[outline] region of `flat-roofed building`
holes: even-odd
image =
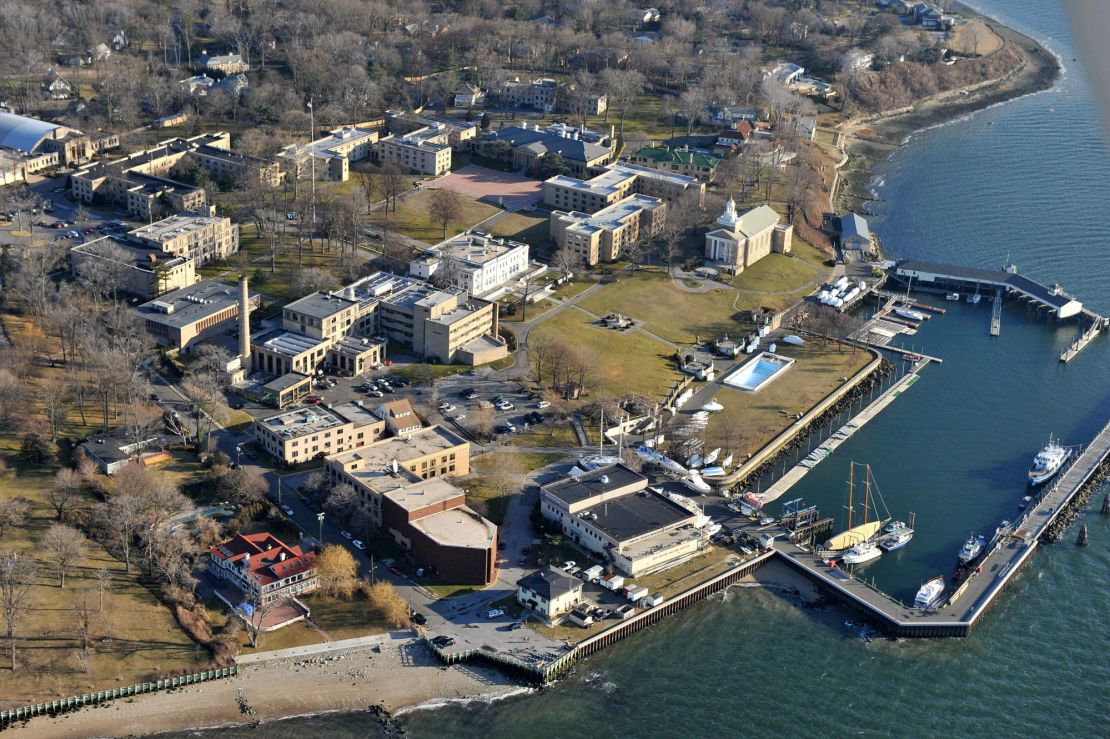
[[[103,274],[114,275],[119,281],[118,289],[148,301],[164,293],[188,287],[197,281],[194,262],[190,257],[167,255],[160,251],[122,239],[105,236],[72,248],[69,255],[72,272],[78,277],[87,277],[99,270]]]
[[[582,546],[612,561],[616,567],[627,575],[636,576],[660,570],[693,556],[707,541],[705,531],[698,526],[706,520],[696,506],[680,496],[674,496],[648,488],[648,479],[621,464],[615,464],[541,486],[541,514],[560,525],[564,534]]]
[[[730,197],[723,214],[715,221],[718,227],[705,234],[705,257],[720,267],[737,274],[771,253],[789,253],[792,248],[793,227],[789,224],[780,224],[780,215],[770,206],[762,205],[740,214],[736,213],[735,202]]]
[[[155,338],[158,344],[188,351],[192,345],[208,337],[235,327],[239,311],[239,292],[237,287],[213,280],[207,280],[165,294],[136,308],[138,315],[145,323],[147,329]],[[252,310],[259,306],[260,293],[250,291],[249,302]]]
[[[386,125],[389,133],[401,135],[430,127],[441,127],[437,130],[447,133],[447,142],[454,151],[461,151],[470,149],[477,138],[479,133],[478,124],[454,118],[419,114],[414,114],[397,111],[386,111]]]
[[[399,136],[392,134],[386,136],[379,140],[377,146],[378,159],[382,162],[394,162],[411,171],[433,176],[439,176],[450,171],[451,165],[452,149],[450,145],[450,135],[445,126],[437,124],[409,132]]]
[[[417,354],[447,363],[481,364],[507,356],[507,346],[498,336],[498,319],[496,303],[467,295],[464,291],[455,288],[437,289],[427,284],[419,283],[384,300],[379,310],[379,324],[382,334],[411,345]]]
[[[259,446],[280,462],[292,465],[366,446],[379,440],[385,435],[386,423],[360,406],[351,403],[332,407],[312,406],[288,410],[263,419],[256,419],[252,426],[254,439]]]
[[[207,202],[204,189],[173,179],[177,167],[194,164],[205,169],[210,177],[226,185],[241,180],[275,186],[280,183],[283,175],[276,163],[231,151],[230,136],[227,132],[213,132],[186,138],[167,139],[152,147],[109,162],[96,162],[82,166],[70,175],[70,187],[74,197],[88,203],[100,200],[124,206],[132,217],[147,219],[165,213],[199,210]]]
[[[437,245],[410,264],[410,274],[427,280],[438,273],[446,281],[474,296],[482,296],[497,290],[527,272],[529,267],[529,245],[475,231],[467,231]]]
[[[293,372],[311,376],[324,366],[327,354],[332,344],[331,340],[316,338],[278,328],[274,328],[251,337],[251,357],[252,369],[275,375],[282,375]]]
[[[370,158],[374,153],[379,134],[377,130],[352,126],[335,129],[327,136],[307,144],[296,144],[283,148],[277,157],[285,171],[296,178],[312,171],[312,160],[315,159],[315,176],[317,180],[344,181],[349,180],[350,164]]]
[[[692,177],[625,163],[615,163],[605,167],[601,173],[587,180],[561,175],[550,178],[543,183],[544,204],[560,210],[594,213],[612,205],[632,194],[641,194],[669,201],[690,200],[700,206],[704,201],[705,184]]]
[[[184,213],[169,217],[129,232],[128,237],[136,242],[168,254],[192,259],[199,267],[212,261],[225,259],[239,251],[239,227],[226,217]]]
[[[567,247],[584,263],[591,266],[603,261],[617,260],[626,246],[642,238],[649,238],[659,233],[665,224],[666,204],[660,199],[643,195],[632,195],[594,213],[553,211],[550,217],[550,233],[559,248]]]
[[[338,480],[347,479],[358,487],[357,479],[362,472],[391,472],[396,461],[398,470],[406,470],[421,479],[445,476],[464,476],[470,473],[469,456],[469,443],[459,436],[439,426],[430,426],[402,436],[388,437],[366,447],[331,456],[327,461],[327,467],[333,479]]]

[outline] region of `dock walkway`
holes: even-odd
[[[936,608],[925,610],[914,609],[899,602],[839,567],[832,567],[815,553],[789,540],[787,531],[751,525],[761,533],[779,533],[772,547],[784,560],[866,612],[895,635],[909,637],[938,637],[967,636],[1001,591],[1034,553],[1042,536],[1110,455],[1110,423],[1108,423],[1060,477],[1024,515],[1008,529],[999,529],[989,543],[974,572]]]

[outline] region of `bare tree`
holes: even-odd
[[[66,513],[80,499],[84,485],[84,480],[74,469],[62,468],[56,473],[54,483],[48,491],[48,499],[55,512],[57,521],[62,521]]]
[[[88,655],[91,632],[94,620],[99,612],[95,607],[90,590],[82,587],[75,596],[73,609],[75,626],[81,641],[83,654]]]
[[[601,74],[601,83],[607,92],[609,104],[619,114],[619,136],[623,141],[624,135],[624,125],[626,115],[644,89],[645,81],[643,74],[635,70],[604,69]]]
[[[59,577],[60,587],[64,588],[67,571],[72,569],[74,565],[84,557],[86,552],[86,539],[80,531],[64,524],[54,523],[44,534],[41,543],[44,549],[47,560],[53,564]]]
[[[239,467],[231,470],[220,480],[220,488],[222,493],[227,495],[229,499],[241,505],[246,505],[260,501],[268,489],[268,484],[260,471],[256,468]]]
[[[98,607],[101,612],[104,608],[104,600],[105,594],[111,590],[112,580],[112,575],[111,571],[105,568],[100,568],[95,572],[95,576],[98,595]]]
[[[6,528],[21,528],[25,523],[30,511],[30,505],[28,499],[21,497],[13,497],[9,498],[0,498],[0,538]]]
[[[37,570],[32,560],[19,552],[6,551],[0,553],[0,609],[4,614],[10,649],[11,669],[16,670],[16,656],[15,639],[17,623],[28,609],[31,592],[37,577]]]
[[[446,240],[448,231],[448,224],[453,221],[458,221],[462,214],[462,205],[458,194],[453,191],[442,188],[433,191],[429,199],[428,212],[442,227],[442,237]]]

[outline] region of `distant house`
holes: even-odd
[[[114,50],[119,51],[125,48],[129,45],[129,39],[125,31],[121,29],[112,37],[111,45]]]
[[[756,121],[760,116],[760,112],[758,108],[747,106],[743,106],[733,103],[716,108],[712,110],[712,120],[717,124],[731,127],[735,127],[742,121]]]
[[[214,71],[218,71],[228,75],[249,71],[249,65],[245,63],[240,54],[232,54],[214,55],[209,55],[205,54],[200,57],[199,62],[200,66],[207,70]]]
[[[847,250],[858,250],[869,253],[872,249],[872,239],[866,219],[851,211],[839,218],[841,248]]]
[[[111,49],[106,43],[99,43],[87,52],[88,55],[97,61],[105,60],[111,56]]]
[[[549,565],[545,569],[534,572],[518,580],[516,598],[521,605],[532,610],[549,622],[559,619],[571,611],[574,606],[582,599],[583,581]]]
[[[112,475],[133,461],[141,464],[144,454],[153,451],[160,451],[163,441],[161,437],[155,434],[136,439],[120,429],[93,435],[79,446],[103,474]]]
[[[789,86],[795,83],[805,72],[804,68],[796,64],[788,62],[784,62],[778,64],[769,71],[765,71],[764,76],[768,78],[772,78],[777,80],[783,84]]]
[[[454,92],[454,106],[469,108],[481,105],[485,102],[485,92],[479,87],[469,83],[465,83]]]
[[[200,74],[181,81],[178,83],[185,91],[188,94],[196,96],[205,96],[208,92],[214,86],[216,81],[204,74]]]
[[[43,83],[42,88],[50,99],[57,100],[62,100],[67,99],[73,94],[72,86],[62,78],[57,76],[46,77]]]
[[[706,154],[690,150],[687,145],[679,149],[673,149],[666,147],[645,147],[638,150],[628,158],[631,163],[680,174],[695,178],[709,183],[714,177],[719,160]]]
[[[873,53],[866,52],[860,49],[851,49],[842,56],[841,61],[841,68],[846,71],[866,71],[872,66],[875,56]]]
[[[213,87],[224,91],[233,95],[237,95],[250,86],[246,74],[238,73],[229,75],[216,83]]]

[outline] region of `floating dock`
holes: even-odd
[[[792,542],[786,529],[759,527],[760,533],[777,533],[772,549],[785,561],[864,612],[893,635],[904,637],[963,637],[968,635],[1005,587],[1034,553],[1043,535],[1091,479],[1110,454],[1110,424],[1107,424],[1057,480],[1025,514],[1005,530],[1000,529],[988,544],[974,571],[934,609],[922,610],[909,607],[839,567],[831,567],[805,544]]]

